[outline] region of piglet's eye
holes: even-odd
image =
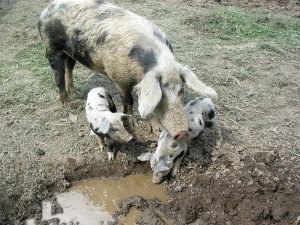
[[[179,144],[173,143],[171,146],[171,148],[176,148],[178,145]]]
[[[181,88],[178,93],[179,96],[183,94],[183,88]]]
[[[111,128],[111,131],[115,132],[120,130],[117,128]]]

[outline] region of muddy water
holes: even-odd
[[[57,217],[61,223],[74,223],[78,222],[80,224],[109,224],[109,222],[113,222],[112,213],[117,210],[116,203],[117,201],[134,195],[138,195],[146,199],[158,198],[161,202],[166,202],[167,198],[166,190],[160,185],[154,184],[151,181],[152,177],[147,175],[131,175],[121,179],[90,179],[74,183],[67,193],[57,195],[57,199],[58,205],[62,207],[64,213],[57,213],[53,214],[53,203],[46,201],[43,202],[43,220],[49,220]],[[133,207],[125,218],[121,218],[119,222],[128,225],[134,224],[134,221],[143,213]]]

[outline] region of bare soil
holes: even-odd
[[[197,34],[189,30],[179,34],[175,32],[177,28],[170,25],[165,25],[175,43],[175,51],[177,55],[186,55],[192,59],[191,65],[198,71],[206,71],[210,76],[204,76],[204,80],[216,88],[219,94],[219,99],[216,104],[224,142],[220,148],[216,149],[213,133],[207,130],[189,145],[189,152],[176,179],[166,180],[163,184],[168,190],[169,201],[165,204],[138,199],[144,216],[138,219],[137,224],[165,224],[155,210],[163,212],[175,225],[198,224],[261,224],[299,224],[300,210],[300,76],[299,69],[300,55],[299,48],[285,50],[272,43],[263,46],[256,42],[222,45],[216,43],[211,46],[209,52],[201,55],[207,44],[201,42],[197,48],[179,46],[180,42],[187,42],[186,35],[193,41]],[[2,32],[0,36],[2,54],[0,60],[3,70],[1,70],[0,115],[0,224],[24,224],[25,219],[34,217],[41,224],[48,224],[41,220],[41,200],[53,197],[53,193],[66,191],[72,182],[86,178],[97,177],[121,177],[131,174],[151,173],[150,165],[138,162],[136,157],[143,152],[155,150],[157,137],[150,133],[149,123],[140,120],[136,133],[137,137],[134,141],[116,146],[118,150],[116,160],[108,163],[106,153],[100,151],[95,137],[89,135],[89,131],[84,112],[84,105],[87,91],[96,85],[108,87],[117,103],[118,110],[121,112],[120,99],[113,85],[107,80],[81,67],[75,67],[75,75],[78,83],[83,83],[78,87],[79,97],[71,99],[70,106],[63,108],[60,103],[50,68],[45,59],[45,67],[33,67],[29,70],[27,64],[21,64],[19,53],[27,46],[35,46],[39,41],[36,27],[38,14],[49,2],[40,0],[36,1],[7,1],[1,8],[0,15]],[[165,14],[155,8],[157,3],[167,7],[198,7],[200,3],[196,1],[170,1],[165,2],[153,1],[124,1],[118,3],[152,19],[160,25],[164,23]],[[291,14],[297,16],[299,1],[289,1],[287,6],[282,6],[283,1],[229,1],[222,2],[225,8],[227,3],[234,6],[253,8],[252,2],[269,9],[269,13]],[[246,68],[254,72],[249,79],[238,79],[232,75],[236,68]],[[215,1],[202,1],[204,7],[219,6]],[[195,93],[186,92],[186,101],[196,97]],[[229,51],[241,51],[240,58],[236,59]],[[41,57],[43,49],[38,49],[38,59],[32,58],[30,62],[35,62]],[[217,76],[221,71],[227,71],[223,77]],[[49,76],[50,80],[48,84],[42,77]],[[125,204],[120,206],[121,210],[130,206]],[[81,82],[80,77],[86,77],[87,81]],[[13,90],[15,85],[19,85],[18,91]],[[267,57],[260,51],[268,51]],[[1,19],[9,15],[11,19]],[[255,55],[247,57],[247,52]],[[131,201],[131,207],[137,207]],[[24,10],[28,10],[25,16]]]

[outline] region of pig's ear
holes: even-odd
[[[145,76],[141,82],[137,85],[136,85],[134,89],[138,95],[138,99],[139,105],[138,109],[140,114],[142,118],[147,118],[154,110],[158,104],[161,100],[162,96],[162,93],[160,85],[160,79],[158,74],[153,71],[149,71]]]
[[[160,159],[154,167],[153,169],[153,173],[155,174],[161,172],[165,172],[170,170],[168,166],[167,165],[166,161],[162,159]]]
[[[98,132],[100,132],[104,134],[107,134],[109,130],[110,126],[109,122],[106,118],[102,118],[100,124],[100,128],[99,126]]]
[[[140,161],[150,161],[152,157],[153,153],[147,152],[145,153],[143,153],[136,158]]]
[[[190,68],[186,66],[182,66],[181,68],[180,75],[182,79],[188,87],[189,87],[202,96],[207,97],[211,97],[211,98],[216,100],[218,96],[215,90],[212,88],[206,85],[198,79],[198,78],[195,73],[194,74]]]

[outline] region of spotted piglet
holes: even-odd
[[[113,141],[122,142],[126,142],[131,141],[132,137],[126,130],[123,124],[123,120],[130,116],[122,113],[117,113],[115,105],[109,93],[102,87],[98,87],[91,90],[88,94],[86,105],[86,116],[91,128],[91,134],[97,135],[99,142],[100,148],[101,150],[106,149],[108,154],[108,159],[113,161],[114,157],[114,148]]]
[[[170,174],[173,177],[175,177],[180,167],[181,162],[185,155],[187,150],[187,142],[181,142],[174,140],[167,130],[163,130],[159,137],[157,149],[153,154],[149,152],[141,154],[138,158],[141,161],[150,161],[150,164],[153,171],[153,176],[152,183],[160,183],[164,177]],[[185,108],[186,114],[188,118],[189,130],[189,141],[197,137],[202,133],[205,128],[211,128],[215,130],[217,135],[217,147],[221,142],[222,138],[220,129],[217,122],[214,105],[209,98],[198,98],[193,100],[186,104]]]

